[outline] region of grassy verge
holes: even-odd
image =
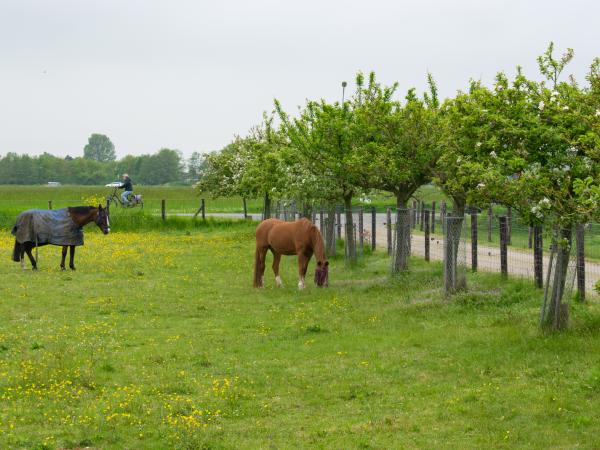
[[[269,270],[264,291],[251,289],[253,248],[252,229],[248,224],[235,229],[191,229],[167,232],[87,234],[85,246],[77,251],[77,272],[59,272],[59,248],[40,248],[40,272],[22,271],[6,257],[0,263],[0,317],[0,448],[93,448],[111,449],[214,448],[596,448],[600,424],[595,418],[600,405],[600,347],[591,344],[599,339],[600,309],[596,303],[573,305],[571,330],[559,335],[543,335],[537,327],[540,292],[517,280],[503,281],[491,274],[469,275],[469,291],[447,300],[441,293],[441,265],[412,260],[412,273],[389,280],[387,258],[377,253],[352,270],[333,260],[330,288],[298,291],[295,258],[282,260],[283,289],[276,289]],[[13,241],[5,234],[0,240],[1,254],[8,255]]]
[[[48,207],[48,201],[52,201],[53,208],[62,208],[68,206],[74,206],[86,203],[91,199],[103,200],[111,193],[112,189],[102,186],[60,186],[56,187],[38,186],[0,185],[0,211],[16,213],[26,209]],[[151,213],[160,213],[162,199],[166,200],[167,211],[173,213],[193,213],[198,210],[201,197],[205,197],[207,212],[224,213],[238,213],[243,212],[243,203],[241,198],[235,197],[214,199],[207,195],[199,195],[189,186],[143,186],[135,185],[135,192],[141,194],[144,200],[144,210]],[[368,197],[368,203],[361,202],[360,198],[355,198],[355,205],[376,206],[379,212],[384,212],[387,207],[395,205],[395,200],[393,196],[385,193],[376,193]],[[433,186],[424,186],[417,192],[416,197],[429,203],[433,200],[442,200],[443,194]],[[263,205],[262,198],[256,199],[247,199],[247,208],[249,213],[261,213]]]

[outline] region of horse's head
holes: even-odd
[[[320,287],[328,286],[328,274],[329,262],[326,260],[322,261],[317,259],[317,266],[315,272],[314,280],[316,285]]]
[[[96,217],[95,222],[105,235],[109,233],[110,231],[110,225],[107,210],[100,205],[98,207],[98,212]]]

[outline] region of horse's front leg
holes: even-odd
[[[62,251],[61,262],[60,266],[61,270],[65,270],[65,261],[67,253],[67,246],[62,246]]]
[[[303,252],[298,253],[299,275],[299,279],[298,288],[302,290],[305,286],[305,278],[309,261],[311,255],[307,255]]]
[[[283,287],[282,279],[281,278],[279,274],[279,267],[281,258],[281,254],[273,252],[274,258],[272,266],[275,277],[277,287]]]
[[[32,265],[32,269],[35,270],[37,270],[37,264],[33,256],[31,251],[34,246],[32,245],[28,245],[24,244],[25,248],[25,252],[26,252],[29,259]]]
[[[69,266],[71,270],[76,270],[74,265],[75,247],[76,246],[73,245],[69,246],[70,254],[70,261]]]

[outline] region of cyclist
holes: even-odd
[[[129,196],[134,193],[133,192],[133,186],[130,178],[128,174],[124,173],[122,177],[123,178],[123,182],[119,188],[120,189],[124,189],[124,191],[121,195],[121,200],[123,205],[129,205],[130,203]]]

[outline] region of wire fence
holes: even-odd
[[[319,227],[326,241],[327,253],[331,256],[344,254],[349,261],[354,254],[348,243],[354,242],[357,261],[377,247],[384,248],[390,256],[390,267],[394,273],[407,265],[407,255],[420,256],[428,260],[445,261],[449,254],[458,267],[445,269],[453,289],[460,286],[461,268],[475,271],[498,272],[508,276],[532,279],[540,289],[548,283],[551,259],[552,230],[542,227],[530,227],[513,211],[500,205],[492,205],[484,209],[469,208],[461,223],[459,246],[447,246],[447,219],[453,216],[444,202],[427,204],[415,201],[406,209],[389,208],[381,213],[381,208],[358,206],[346,212],[344,207],[329,205],[318,206],[277,199],[271,206],[270,216],[291,221],[305,216]],[[600,223],[581,224],[574,229],[570,257],[573,261],[577,294],[581,299],[596,293],[594,286],[600,278]],[[144,227],[149,221],[166,221],[166,225],[183,226],[186,220],[195,215],[197,219],[212,216],[261,219],[261,216],[244,213],[212,213],[199,198],[198,203],[203,215],[198,215],[200,208],[188,208],[190,212],[178,212],[174,200],[168,199],[154,205],[145,205],[143,211],[138,208],[123,210],[119,207],[114,218],[115,225],[131,230]],[[0,228],[11,228],[20,209],[15,206],[14,210],[0,208]],[[51,208],[63,207],[64,200],[46,205]],[[346,226],[351,217],[352,225]],[[42,203],[36,207],[46,207]]]
[[[462,218],[455,218],[443,202],[439,205],[420,205],[416,203],[405,209],[388,208],[385,213],[377,212],[375,208],[355,207],[351,209],[353,239],[356,243],[358,260],[368,249],[385,248],[390,258],[390,270],[395,273],[407,266],[406,254],[444,262],[444,282],[449,292],[460,289],[464,282],[466,271],[496,272],[508,276],[530,279],[540,288],[547,284],[551,260],[552,230],[540,226],[531,228],[514,212],[496,205],[485,210],[467,207],[467,213]],[[574,278],[578,296],[583,300],[586,296],[595,294],[594,286],[600,278],[600,224],[594,223],[577,226],[573,231],[573,243],[569,258],[574,269]],[[329,255],[348,255],[347,216],[344,207],[312,207],[307,217],[319,226],[326,241]],[[282,203],[275,211],[275,216],[285,220],[296,220],[304,214],[289,203],[287,207]],[[449,230],[448,223],[454,224]]]

